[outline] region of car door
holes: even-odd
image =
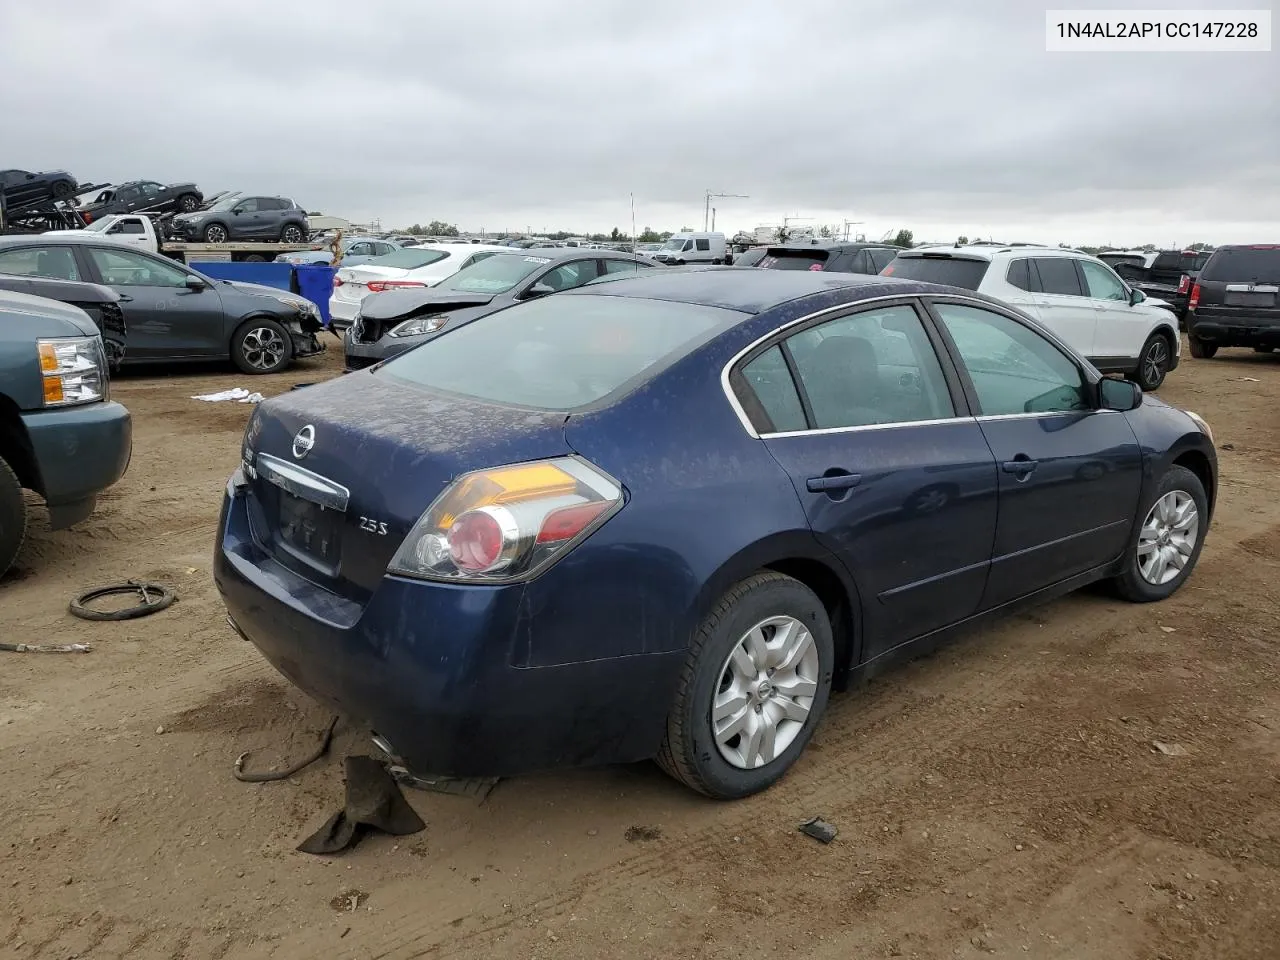
[[[1033,294],[1027,304],[1018,304],[1079,353],[1087,357],[1095,356],[1094,344],[1099,313],[1086,297],[1081,278],[1072,259],[1063,257],[1034,257],[1027,260]]]
[[[1127,545],[1138,502],[1142,477],[1142,455],[1128,419],[1121,413],[1096,409],[1093,386],[1076,360],[1040,332],[1013,314],[942,298],[927,298],[959,359],[971,403],[999,469],[999,518],[983,609],[995,607],[1090,570],[1118,557]]]
[[[940,362],[935,344],[912,301],[866,307],[801,329],[748,355],[734,384],[758,398],[762,442],[790,477],[815,535],[844,564],[858,586],[861,609],[861,659],[870,659],[906,641],[962,620],[976,612],[985,586],[997,516],[996,464],[978,423],[970,413],[950,361]]]
[[[250,197],[241,201],[234,206],[228,219],[230,240],[253,239],[258,239],[262,237],[264,215],[259,209],[259,198]]]
[[[88,245],[85,250],[97,281],[113,288],[124,297],[121,304],[128,330],[126,349],[127,361],[226,357],[228,349],[223,308],[217,288],[206,281],[197,289],[188,286],[188,277],[197,277],[169,259],[133,250]]]
[[[1128,368],[1136,363],[1146,339],[1149,319],[1130,305],[1130,290],[1112,270],[1102,264],[1078,258],[1075,262],[1080,268],[1088,297],[1098,315],[1093,352],[1089,356],[1105,368]]]
[[[112,198],[112,205],[115,210],[123,213],[132,212],[141,206],[142,192],[137,184],[126,184],[117,189]]]

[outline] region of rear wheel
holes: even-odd
[[[301,227],[296,224],[291,223],[285,225],[281,232],[280,240],[284,243],[294,244],[303,242],[305,238]]]
[[[1197,564],[1208,522],[1208,501],[1203,485],[1195,473],[1185,467],[1173,466],[1163,476],[1154,493],[1145,504],[1142,522],[1125,556],[1123,572],[1113,581],[1121,596],[1133,602],[1148,602],[1162,600],[1174,593],[1185,581]]]
[[[214,223],[206,226],[203,232],[203,238],[205,242],[212,243],[225,243],[228,239],[228,231],[226,227],[221,224]]]
[[[1155,391],[1160,387],[1167,374],[1173,353],[1172,343],[1168,337],[1160,333],[1155,333],[1147,341],[1140,355],[1137,370],[1133,378],[1144,391]]]
[[[280,323],[268,318],[256,318],[247,321],[238,328],[233,338],[231,349],[232,359],[240,370],[248,374],[270,374],[284,369],[292,358],[292,346],[288,333]]]
[[[1274,351],[1275,347],[1267,345],[1269,346],[1256,346],[1253,348],[1255,352],[1262,353],[1270,353]]]
[[[1217,344],[1205,341],[1189,333],[1188,338],[1190,353],[1193,358],[1206,359],[1214,357],[1217,352],[1218,348]]]
[[[736,799],[764,790],[783,776],[801,754],[824,712],[830,691],[834,662],[832,628],[820,598],[800,582],[775,572],[753,575],[730,589],[696,630],[668,718],[666,734],[657,761],[668,774],[697,791],[717,799]]]
[[[74,186],[71,182],[64,180],[59,180],[54,183],[51,191],[54,198],[59,200],[63,200],[72,196],[74,192]]]
[[[6,573],[16,558],[25,538],[27,523],[27,511],[21,485],[14,471],[4,459],[0,457],[0,577]]]

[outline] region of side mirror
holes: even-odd
[[[1145,294],[1140,289],[1134,288],[1130,291],[1129,302],[1130,306],[1135,306],[1143,302],[1147,299]]]
[[[527,297],[538,297],[557,292],[551,287],[542,283],[535,283],[526,292]]]
[[[236,207],[238,208],[233,208],[232,213],[236,216],[240,216],[243,212],[242,208]]]
[[[1137,384],[1130,381],[1107,377],[1098,382],[1099,409],[1125,412],[1133,410],[1142,404],[1143,392]]]
[[[192,275],[187,275],[185,282],[185,287],[189,290],[196,292],[203,290],[206,286],[204,280],[199,277]]]

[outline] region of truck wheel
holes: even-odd
[[[54,183],[52,187],[52,194],[55,199],[62,200],[66,199],[72,196],[74,192],[74,186],[71,182],[64,180],[59,180]]]
[[[293,244],[303,242],[305,238],[301,227],[296,224],[291,223],[285,225],[281,231],[280,242],[285,243]]]
[[[184,213],[189,213],[198,210],[200,206],[200,200],[195,194],[183,194],[178,198],[177,203],[178,209]]]
[[[1193,358],[1204,359],[1208,359],[1214,357],[1218,349],[1218,345],[1213,343],[1202,340],[1192,334],[1188,334],[1188,338],[1190,353]]]
[[[0,577],[6,573],[16,558],[25,538],[27,523],[27,510],[21,486],[15,473],[4,459],[0,457]]]
[[[1151,335],[1144,346],[1139,358],[1138,367],[1133,378],[1144,391],[1156,391],[1165,379],[1173,352],[1172,345],[1168,337],[1159,333]]]
[[[292,357],[292,342],[285,328],[274,320],[264,317],[259,317],[247,321],[239,327],[233,337],[231,348],[232,359],[238,368],[246,374],[270,374],[285,369]]]
[[[227,242],[228,236],[228,231],[226,227],[220,224],[215,223],[207,226],[203,232],[203,238],[205,242],[212,243],[223,243]]]

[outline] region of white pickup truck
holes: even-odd
[[[111,214],[96,220],[84,230],[62,230],[46,231],[46,235],[82,234],[93,235],[135,246],[184,262],[189,259],[202,260],[229,260],[241,262],[271,262],[280,253],[324,249],[324,245],[319,243],[288,244],[276,242],[256,242],[248,241],[217,243],[182,242],[165,240],[159,234],[151,218],[143,214]]]

